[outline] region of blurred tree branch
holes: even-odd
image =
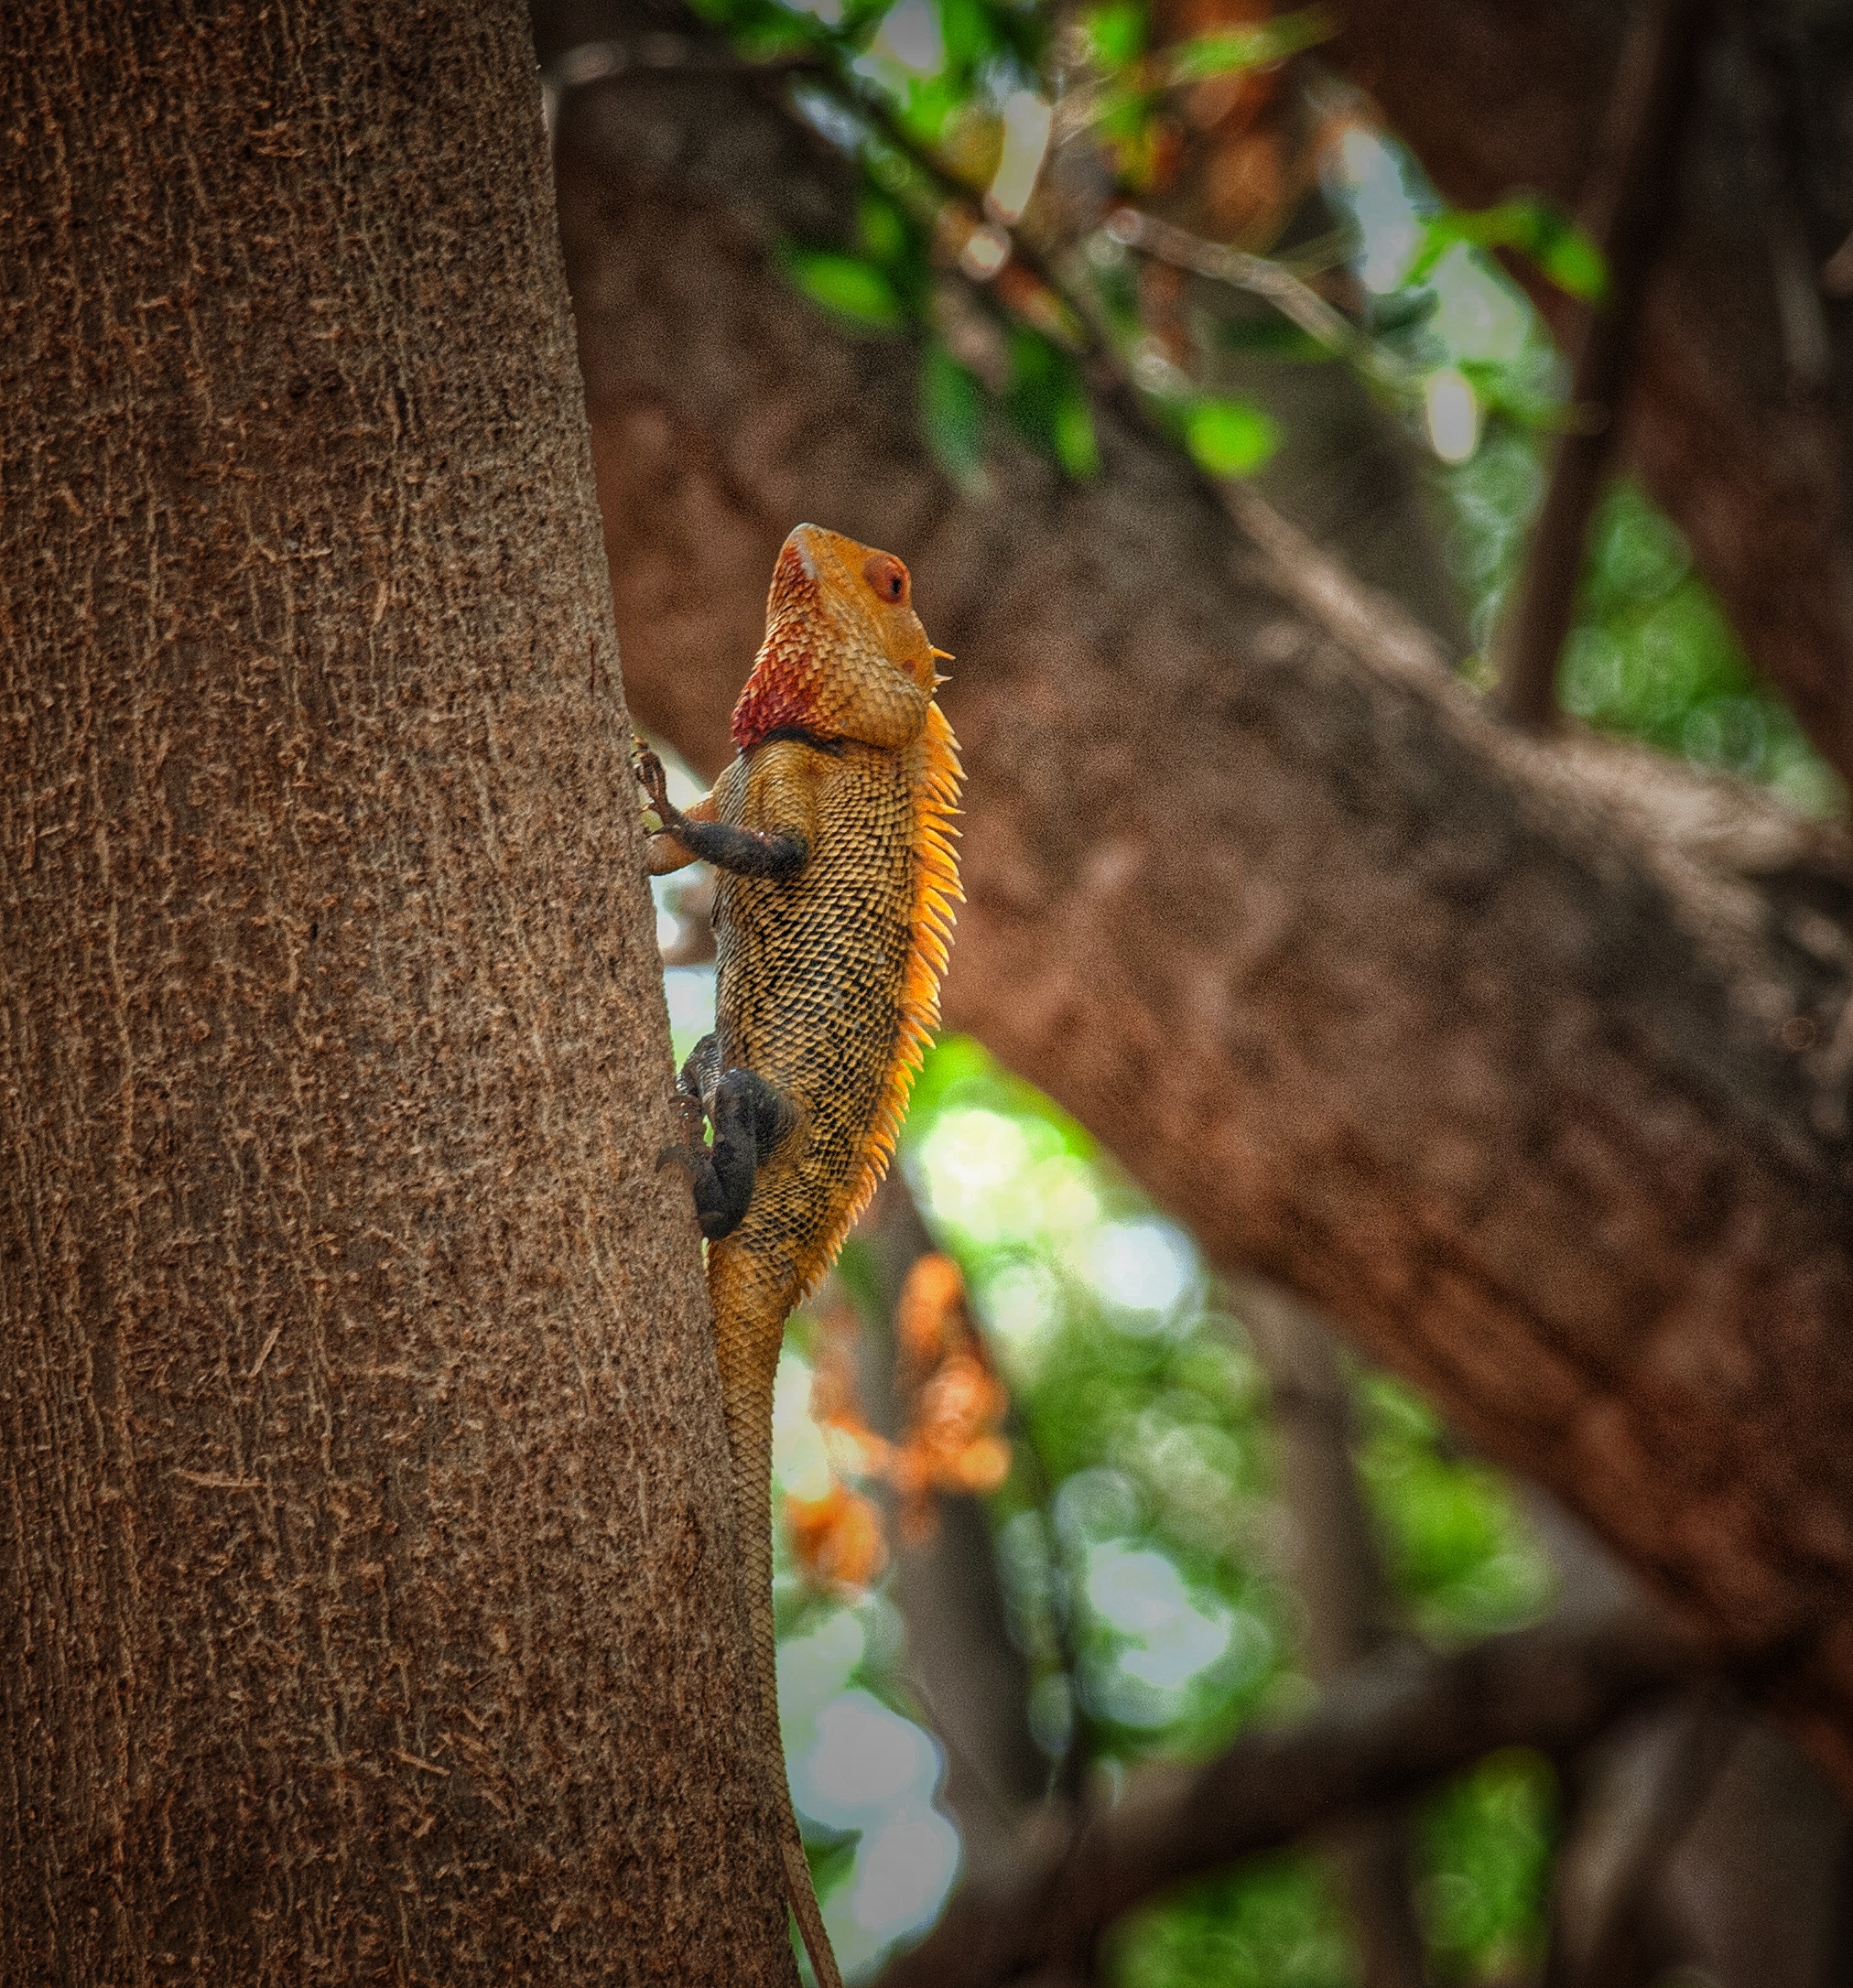
[[[1784,1690],[1820,1752],[1853,1779],[1853,1388],[1843,1350],[1853,1291],[1846,1068],[1833,1036],[1853,971],[1847,845],[1732,784],[1575,735],[1547,748],[1506,734],[1433,664],[1424,638],[1258,502],[1238,502],[1239,529],[1175,450],[1099,408],[1104,474],[1075,484],[1004,437],[989,460],[990,497],[960,495],[924,456],[908,344],[839,330],[777,273],[779,244],[851,240],[854,191],[836,157],[781,109],[773,80],[713,73],[634,76],[569,96],[561,122],[560,196],[630,691],[642,719],[710,772],[727,754],[726,714],[759,634],[766,572],[788,523],[808,514],[910,556],[928,627],[959,658],[948,700],[970,768],[964,910],[948,1012],[1089,1126],[1225,1267],[1255,1264],[1320,1301],[1348,1334],[1426,1389],[1486,1453],[1557,1486],[1663,1594],[1736,1650],[1792,1653]],[[604,17],[636,29],[662,17],[629,0]]]
[[[1293,1728],[1249,1733],[1203,1767],[1140,1769],[1111,1808],[1089,1808],[1072,1837],[989,1893],[963,1890],[926,1940],[883,1972],[880,1988],[990,1988],[1049,1973],[1085,1978],[1099,1939],[1127,1910],[1179,1883],[1345,1820],[1400,1802],[1498,1748],[1521,1745],[1559,1754],[1588,1739],[1624,1709],[1689,1675],[1695,1653],[1632,1615],[1570,1627],[1554,1624],[1490,1639],[1453,1657],[1417,1658],[1404,1653],[1361,1667],[1336,1684],[1320,1712]]]
[[[1823,756],[1853,778],[1853,586],[1848,545],[1853,469],[1853,301],[1829,261],[1853,227],[1853,189],[1841,107],[1853,70],[1853,24],[1844,12],[1776,2],[1723,30],[1701,75],[1700,98],[1666,247],[1648,288],[1629,393],[1618,416],[1620,459],[1683,529],[1758,667],[1783,691]],[[1598,138],[1631,10],[1562,0],[1414,0],[1395,7],[1337,0],[1342,29],[1326,52],[1374,97],[1447,199],[1475,208],[1530,187],[1578,208],[1603,157]],[[1755,44],[1773,51],[1786,101],[1783,171],[1770,178]],[[1564,337],[1579,308],[1527,276],[1536,302]]]
[[[1639,335],[1641,306],[1665,234],[1712,0],[1637,0],[1589,187],[1585,192],[1580,223],[1602,250],[1608,279],[1605,294],[1593,304],[1578,330],[1570,398],[1580,423],[1556,438],[1544,500],[1532,526],[1512,608],[1499,644],[1499,707],[1516,723],[1540,728],[1554,722],[1559,658],[1573,621],[1589,528],[1613,453],[1617,412],[1626,395]]]

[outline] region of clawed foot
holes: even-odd
[[[679,818],[679,812],[668,799],[666,772],[657,755],[640,739],[634,736],[633,765],[635,776],[650,800],[651,806],[666,830]]]
[[[704,1240],[716,1242],[732,1232],[743,1216],[745,1196],[729,1190],[729,1184],[716,1171],[714,1150],[704,1143],[691,1146],[674,1144],[660,1149],[656,1162],[658,1171],[674,1164],[684,1171],[692,1191],[698,1225]],[[750,1195],[750,1177],[745,1189]]]
[[[679,1088],[671,1097],[671,1109],[680,1138],[658,1151],[656,1165],[658,1172],[671,1165],[680,1166],[692,1183],[711,1171],[712,1154],[703,1137],[705,1113],[699,1099]]]

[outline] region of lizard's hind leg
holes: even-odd
[[[721,1069],[718,1036],[704,1037],[686,1062],[678,1080],[677,1103],[688,1134],[688,1143],[666,1149],[661,1161],[680,1163],[689,1174],[699,1227],[705,1239],[717,1241],[737,1228],[747,1212],[758,1167],[792,1129],[797,1116],[785,1094],[757,1073],[740,1067]],[[701,1118],[705,1115],[714,1129],[711,1147],[700,1142]]]

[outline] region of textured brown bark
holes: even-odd
[[[1240,534],[1173,454],[1105,419],[1106,475],[1078,488],[1001,442],[991,504],[961,502],[923,459],[907,346],[841,335],[775,274],[774,243],[848,239],[851,191],[825,157],[746,78],[635,76],[568,100],[561,194],[613,571],[638,711],[701,767],[724,756],[726,712],[753,649],[772,551],[793,519],[814,516],[909,557],[927,627],[958,657],[948,704],[967,753],[966,905],[948,992],[949,1014],[1091,1126],[1224,1264],[1253,1264],[1318,1300],[1356,1341],[1424,1386],[1489,1453],[1559,1487],[1655,1584],[1738,1648],[1790,1651],[1796,1699],[1853,1779],[1853,1463],[1843,1438],[1853,1407],[1846,1334],[1853,1303],[1844,1068],[1830,1043],[1848,989],[1847,849],[1735,791],[1592,742],[1549,750],[1507,736],[1314,553],[1262,519]]]
[[[1645,302],[1631,388],[1621,416],[1620,458],[1684,530],[1759,668],[1784,693],[1820,751],[1853,778],[1853,586],[1849,586],[1848,527],[1853,516],[1853,304],[1824,290],[1819,271],[1853,227],[1853,186],[1841,106],[1853,72],[1853,27],[1843,11],[1777,1],[1727,21],[1703,72],[1702,96],[1681,172],[1671,237]],[[1374,96],[1446,196],[1465,206],[1482,206],[1521,188],[1540,189],[1575,209],[1584,195],[1631,9],[1580,0],[1418,0],[1394,6],[1345,0],[1329,55]],[[1577,311],[1562,295],[1536,286],[1533,294],[1562,330]]]
[[[773,1853],[735,1723],[742,1666],[718,1399],[688,1196],[652,1168],[667,1126],[668,1048],[626,766],[627,736],[526,22],[512,4],[440,16],[385,5],[32,5],[0,24],[0,1978],[10,1983],[794,1981]]]

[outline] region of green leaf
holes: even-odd
[[[976,0],[938,0],[942,41],[948,65],[966,72],[1001,51],[1001,41],[984,7]]]
[[[1057,460],[1072,480],[1089,481],[1100,473],[1101,463],[1090,405],[1086,394],[1077,384],[1074,391],[1062,394],[1055,412],[1054,444]]]
[[[1207,397],[1192,407],[1186,424],[1186,440],[1193,457],[1207,472],[1220,479],[1248,476],[1264,464],[1274,453],[1280,442],[1278,427],[1264,411],[1242,400]]]
[[[984,404],[981,383],[940,344],[930,344],[922,356],[920,373],[921,413],[924,434],[933,456],[956,481],[967,486],[980,475],[983,468]]]
[[[1599,302],[1608,288],[1608,271],[1600,248],[1561,209],[1538,197],[1522,196],[1484,210],[1468,212],[1444,211],[1428,221],[1422,246],[1403,281],[1409,286],[1422,282],[1454,244],[1463,242],[1487,249],[1506,247],[1528,258],[1553,285],[1586,303]]]
[[[1081,481],[1099,472],[1100,459],[1086,386],[1072,361],[1046,338],[1020,325],[1011,331],[1012,375],[1005,404],[1015,425],[1032,444],[1055,459],[1068,476]]]
[[[858,203],[858,231],[862,246],[875,262],[892,268],[905,263],[912,244],[906,221],[895,204],[876,192],[865,191]]]
[[[1146,11],[1139,0],[1108,0],[1108,4],[1092,8],[1083,17],[1083,28],[1095,62],[1109,71],[1120,70],[1137,59],[1144,47],[1147,30]]]
[[[1566,294],[1586,302],[1596,303],[1605,297],[1609,284],[1606,261],[1598,245],[1573,223],[1566,222],[1530,252],[1545,277]]]
[[[770,64],[819,52],[828,46],[805,16],[795,15],[784,19],[775,16],[742,26],[734,31],[734,42],[742,59],[749,64]]]
[[[1166,51],[1161,59],[1167,81],[1176,86],[1273,64],[1330,38],[1336,26],[1321,7],[1310,7],[1262,24],[1217,31],[1189,39]]]
[[[781,258],[786,272],[796,285],[821,307],[858,326],[886,330],[898,330],[906,320],[903,305],[887,276],[875,263],[836,252],[786,247]]]

